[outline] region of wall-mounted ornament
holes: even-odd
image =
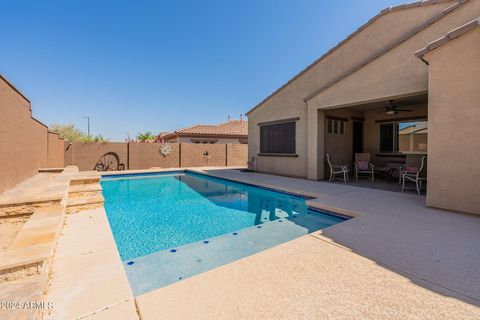
[[[171,154],[172,150],[172,147],[170,145],[164,144],[160,147],[159,151],[162,156],[165,157]]]

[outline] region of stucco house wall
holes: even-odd
[[[350,162],[352,154],[352,121],[347,121],[344,136],[335,136],[328,133],[326,127],[328,117],[343,112],[346,119],[354,111],[362,111],[364,120],[364,151],[370,153],[374,162],[396,161],[402,159],[379,157],[379,124],[375,121],[387,117],[384,113],[361,107],[394,99],[406,99],[419,96],[423,97],[423,104],[412,106],[408,117],[428,118],[428,205],[469,212],[478,211],[478,202],[472,202],[480,196],[477,186],[460,186],[466,180],[479,180],[468,178],[468,173],[475,170],[477,156],[469,157],[466,150],[471,153],[472,147],[456,141],[454,150],[464,149],[453,156],[443,142],[440,153],[440,140],[449,139],[450,132],[457,132],[453,137],[469,143],[477,150],[479,139],[473,141],[475,135],[471,128],[480,126],[473,104],[479,101],[478,95],[472,101],[472,88],[465,86],[457,90],[450,88],[471,79],[477,80],[468,82],[478,90],[478,79],[477,60],[480,53],[480,41],[465,43],[445,54],[444,63],[436,63],[444,68],[428,66],[415,56],[415,52],[454,29],[480,16],[480,0],[464,1],[425,1],[401,6],[382,12],[263,101],[249,112],[249,161],[255,156],[257,171],[313,179],[323,179],[325,171],[324,154],[334,154],[337,162]],[[259,123],[296,117],[296,157],[259,156],[260,134]],[[466,127],[458,131],[458,126],[463,126],[458,110],[464,110],[470,117]],[[441,102],[432,95],[445,98],[449,94],[454,94],[456,98],[445,99]],[[449,176],[455,176],[450,186],[444,170],[449,170]],[[470,64],[469,72],[462,75],[458,71]],[[465,50],[461,58],[457,60],[455,50]],[[404,113],[388,117],[390,120],[405,117]],[[440,131],[438,124],[443,122],[442,135],[432,138]],[[449,70],[458,67],[457,72],[450,77]],[[431,130],[432,121],[437,124],[437,130]],[[456,119],[456,126],[446,120]],[[449,112],[445,114],[443,108],[449,107]],[[473,71],[477,72],[476,77],[470,76]],[[442,78],[447,79],[442,85]],[[440,117],[437,110],[442,110]],[[454,188],[455,192],[447,193]]]
[[[347,77],[343,78],[339,82],[317,94],[308,101],[309,106],[321,109],[358,104],[360,102],[366,102],[382,100],[389,98],[401,97],[428,91],[428,67],[413,54],[428,43],[437,39],[453,29],[476,18],[480,13],[480,1],[472,0],[460,6],[437,21],[430,25],[425,21],[419,25],[428,25],[428,26],[365,65]]]
[[[423,23],[439,14],[446,8],[455,3],[454,1],[440,1],[434,4],[421,5],[405,9],[386,11],[373,18],[366,26],[362,27],[303,71],[248,113],[249,121],[249,159],[256,158],[256,167],[258,171],[267,172],[291,176],[307,177],[308,171],[307,156],[317,153],[313,150],[308,151],[309,142],[307,133],[308,127],[307,119],[308,115],[307,104],[304,99],[363,61],[381,49],[399,40],[404,35]],[[259,157],[259,123],[296,117],[300,117],[296,126],[296,149],[297,157]],[[416,65],[426,68],[415,60]],[[323,159],[319,161],[323,167]],[[316,140],[312,145],[318,145]],[[313,130],[310,136],[314,135]]]
[[[355,110],[348,108],[344,108],[342,109],[328,110],[325,114],[325,119],[322,125],[324,127],[325,147],[325,154],[329,154],[333,163],[336,164],[341,164],[350,163],[352,159],[353,141],[353,122],[352,117],[363,118],[363,111]],[[346,119],[344,126],[344,134],[329,133],[327,123],[329,117]]]
[[[428,53],[423,58],[429,62],[429,135],[428,158],[429,186],[427,194],[427,205],[442,208],[472,213],[480,214],[480,173],[479,169],[480,147],[480,26]]]

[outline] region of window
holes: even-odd
[[[428,121],[410,121],[408,122],[393,122],[380,124],[380,153],[422,153],[426,152],[428,143],[427,139],[428,133]]]
[[[286,122],[282,123],[267,125],[260,125],[260,153],[267,154],[295,154],[296,151],[295,146],[296,122]]]
[[[344,120],[332,119],[328,118],[327,121],[327,129],[328,133],[340,134],[344,134],[345,122]]]
[[[218,142],[218,140],[205,140],[191,139],[191,142],[197,144],[213,144]]]
[[[428,125],[427,121],[419,121],[417,122],[407,122],[399,123],[398,137],[399,151],[405,153],[413,153],[417,152],[421,153],[427,151],[428,139]]]

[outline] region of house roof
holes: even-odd
[[[480,26],[480,16],[478,18],[450,31],[444,36],[436,40],[431,42],[425,47],[416,52],[415,51],[415,56],[420,58],[424,58],[422,57],[429,52],[434,50],[443,45],[461,36],[467,32],[476,28]]]
[[[162,134],[162,138],[170,138],[176,136],[206,136],[204,135],[212,136],[225,136],[244,137],[248,137],[248,121],[244,120],[233,120],[221,124],[215,125],[200,124],[174,131],[174,132],[163,135]]]
[[[360,27],[343,40],[301,71],[272,93],[252,108],[246,113],[247,115],[254,111],[294,81],[300,77],[344,44],[359,33],[364,29],[384,15],[390,12],[428,5],[449,2],[456,2],[452,0],[421,0],[415,2],[406,4],[402,4],[395,6],[391,6],[384,9],[380,11],[377,15],[372,18],[366,23]],[[443,14],[446,14],[455,8],[468,0],[457,0],[456,4],[450,8],[446,9]],[[303,99],[305,100],[309,100],[310,96]],[[434,21],[429,21],[428,24],[432,23]]]

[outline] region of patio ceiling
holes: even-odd
[[[425,94],[416,95],[405,97],[394,99],[394,104],[399,106],[403,108],[404,107],[412,107],[422,105],[426,105],[428,102],[428,94],[424,93]],[[363,111],[379,109],[383,109],[387,106],[390,99],[386,99],[384,100],[360,104],[349,107],[352,108],[350,109]]]

